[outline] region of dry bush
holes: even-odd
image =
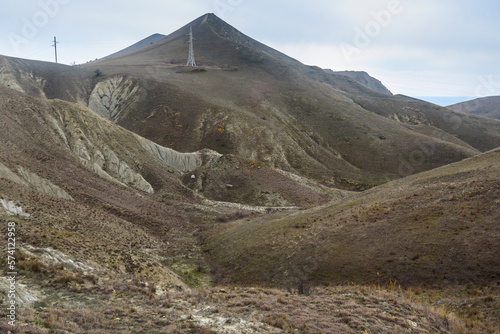
[[[274,327],[282,329],[285,329],[286,325],[286,321],[287,315],[283,313],[282,313],[278,315],[276,314],[272,315],[265,319],[264,322]]]
[[[246,212],[239,210],[238,211],[231,213],[219,216],[217,219],[218,222],[223,223],[230,222],[232,221],[241,219],[252,215],[254,214],[250,212]]]
[[[203,272],[206,268],[206,264],[204,260],[200,258],[199,258],[195,260],[196,270],[198,272]]]
[[[157,290],[156,285],[155,283],[150,283],[147,288],[146,293],[149,298],[152,299],[156,298],[156,294]]]
[[[315,292],[315,288],[314,284],[304,277],[295,277],[297,278],[290,279],[287,283],[287,289],[289,293],[309,296],[313,294]]]
[[[210,272],[212,276],[212,280],[215,285],[220,285],[224,284],[226,275],[225,269],[223,267],[216,265],[211,265],[211,269]]]
[[[70,283],[84,284],[85,281],[83,276],[82,273],[78,272],[77,273],[71,272],[67,270],[57,270],[53,281],[55,283],[69,284]]]
[[[22,260],[18,262],[19,264],[19,269],[23,271],[27,271],[31,273],[37,273],[37,274],[47,270],[47,268],[41,261],[36,258],[31,258],[27,259],[23,256],[22,255]]]
[[[197,328],[192,328],[189,333],[194,334],[215,334],[218,333],[208,328],[202,327],[195,327]]]
[[[87,274],[89,275],[86,275],[82,277],[84,281],[87,281],[93,284],[94,285],[96,285],[98,283],[98,279],[95,275],[91,274]]]

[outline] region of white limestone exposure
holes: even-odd
[[[19,175],[17,174],[1,163],[0,164],[0,178],[3,178],[20,185],[26,186],[30,186],[34,188],[38,191],[49,195],[69,200],[73,200],[73,198],[65,191],[51,182],[51,181],[41,177],[34,173],[30,172],[26,169],[22,167],[18,167],[18,171]]]
[[[0,203],[3,208],[7,211],[12,214],[26,217],[30,216],[28,213],[24,212],[23,208],[18,204],[14,203],[13,201],[7,200],[0,198]]]
[[[131,104],[135,101],[135,97],[139,91],[139,87],[132,78],[124,76],[116,76],[109,79],[97,83],[90,96],[89,101],[88,108],[111,121],[116,122],[123,111]]]
[[[66,191],[55,185],[50,181],[41,177],[34,173],[32,173],[21,167],[18,167],[18,171],[21,176],[31,185],[39,192],[47,194],[64,199],[73,200],[73,199]]]
[[[181,173],[192,171],[201,166],[205,157],[209,160],[215,160],[222,156],[222,155],[214,151],[206,152],[181,153],[169,148],[164,147],[148,140],[142,139],[141,142],[142,146],[145,150],[159,159],[166,164],[174,168]]]

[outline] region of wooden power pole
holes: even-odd
[[[54,44],[52,45],[55,49],[55,62],[58,63],[57,54],[57,45],[58,43],[55,36],[54,39]]]

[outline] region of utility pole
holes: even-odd
[[[188,60],[186,66],[192,66],[196,67],[196,64],[194,56],[193,42],[193,38],[192,27],[190,27],[189,40],[189,51]]]
[[[57,45],[58,43],[55,36],[54,37],[54,44],[52,45],[55,49],[55,62],[58,63],[57,56]]]

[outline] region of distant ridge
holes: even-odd
[[[101,59],[105,59],[123,55],[130,52],[140,49],[148,45],[152,44],[161,39],[167,36],[165,35],[156,33],[122,50],[112,54]]]
[[[500,96],[492,96],[490,97],[479,98],[473,100],[451,105],[448,107],[457,111],[478,115],[494,118],[496,119],[500,119]]]
[[[453,104],[457,104],[460,103],[474,99],[474,97],[466,96],[414,96],[414,98],[415,98],[435,104],[441,106],[445,107]]]
[[[363,71],[339,71],[325,70],[325,71],[339,75],[345,76],[350,78],[366,86],[371,89],[381,93],[389,95],[393,95],[382,83],[381,81],[371,76],[367,73]]]

